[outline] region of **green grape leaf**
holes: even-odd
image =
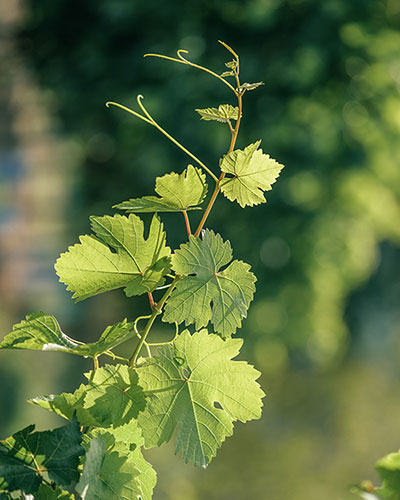
[[[35,426],[31,425],[9,437],[0,441],[0,489],[6,487],[8,491],[23,490],[26,494],[35,493],[38,489],[42,480],[42,473],[47,473],[50,479],[60,485],[68,485],[79,478],[78,466],[80,457],[84,452],[81,442],[82,438],[78,423],[75,419],[71,424],[50,431],[38,432],[33,432]]]
[[[167,301],[162,321],[179,324],[183,322],[187,325],[194,323],[197,329],[207,325],[210,319],[214,327],[215,331],[225,337],[229,337],[241,324],[242,318],[246,317],[248,308],[253,298],[256,278],[250,270],[250,266],[244,262],[236,260],[232,261],[232,250],[229,242],[223,242],[221,236],[209,230],[205,230],[202,239],[190,235],[189,243],[182,244],[172,257],[172,265],[175,272],[185,277],[176,283],[176,287]],[[222,267],[230,263],[225,270],[221,271]]]
[[[75,349],[79,348],[79,344],[62,332],[58,323],[54,316],[48,315],[42,312],[32,313],[27,315],[25,320],[13,326],[13,331],[6,335],[0,345],[0,349],[20,349],[43,350],[48,350],[70,352],[75,353]]]
[[[28,402],[54,413],[68,420],[73,420],[75,414],[79,423],[84,426],[98,426],[100,424],[87,409],[83,408],[84,400],[86,394],[87,386],[82,384],[74,393],[62,393],[58,395],[48,395],[29,399]]]
[[[37,493],[35,493],[35,500],[74,500],[74,496],[68,492],[59,488],[58,487],[54,489],[50,486],[42,483]]]
[[[73,393],[63,393],[59,395],[51,395],[31,399],[29,402],[55,413],[71,421],[75,413],[81,425],[107,427],[111,425],[118,426],[122,425],[137,417],[139,411],[143,410],[146,404],[143,390],[138,384],[138,376],[132,369],[125,365],[118,364],[116,365],[107,365],[92,372],[85,374],[89,381],[86,385],[82,385]]]
[[[239,116],[239,107],[234,107],[228,104],[220,105],[218,108],[214,108],[196,109],[195,111],[199,113],[202,120],[212,121],[211,120],[220,122],[225,123],[232,119],[237,120]]]
[[[138,384],[138,377],[134,370],[125,365],[117,364],[119,365],[107,365],[85,375],[89,380],[84,398],[84,408],[88,410],[93,417],[103,426],[107,426],[113,424],[115,426],[123,425],[133,418],[137,418],[139,412],[145,408],[146,403],[144,394],[142,389]]]
[[[138,443],[133,451],[126,443],[116,441],[112,432],[96,430],[91,432],[92,438],[89,444],[85,462],[80,480],[75,488],[84,500],[109,500],[132,499],[151,500],[153,491],[156,481],[156,475],[150,464],[145,461],[142,454]]]
[[[194,167],[190,164],[185,171],[180,174],[173,172],[157,178],[155,190],[159,197],[153,196],[146,196],[141,198],[131,199],[114,206],[113,208],[125,210],[128,212],[177,212],[191,210],[200,210],[198,205],[202,203],[207,193],[207,186],[205,176],[200,169]]]
[[[242,422],[260,418],[264,394],[256,380],[260,374],[255,368],[242,361],[232,361],[238,354],[243,341],[239,339],[228,339],[224,341],[218,336],[203,330],[192,335],[186,330],[171,344],[160,348],[157,356],[146,358],[142,365],[138,366],[139,381],[145,392],[148,403],[145,410],[138,415],[138,422],[143,431],[146,447],[158,446],[169,441],[177,427],[175,452],[183,452],[184,460],[203,467],[209,463],[224,440],[233,433],[233,422],[237,420]]]
[[[224,77],[231,76],[235,76],[235,73],[232,71],[225,71],[219,76]]]
[[[398,496],[393,496],[393,499],[400,499],[400,451],[395,453],[391,453],[382,458],[376,463],[375,467],[379,474],[381,478],[383,483],[383,487],[392,490]]]
[[[261,149],[257,149],[262,141],[258,141],[248,146],[243,150],[236,150],[225,155],[220,162],[220,167],[223,172],[233,175],[230,177],[226,177],[220,182],[221,190],[228,199],[232,201],[237,201],[241,207],[257,205],[266,201],[263,192],[270,190],[272,185],[276,180],[283,167],[268,155],[263,153]]]
[[[265,82],[247,83],[247,82],[240,85],[239,91],[243,92],[244,91],[248,91],[253,90],[265,84],[263,83]]]
[[[54,351],[61,351],[77,355],[95,357],[111,349],[124,342],[135,335],[133,323],[128,323],[126,319],[121,322],[108,326],[96,342],[84,344],[74,340],[63,333],[55,317],[41,312],[28,314],[26,319],[15,325],[10,333],[6,335],[0,345],[0,349],[24,349]]]
[[[131,214],[129,218],[117,214],[113,216],[91,217],[91,225],[96,237],[85,235],[80,237],[80,243],[70,247],[67,252],[62,254],[56,263],[55,268],[61,282],[67,284],[67,289],[74,292],[73,298],[79,301],[98,294],[118,288],[123,287],[127,296],[139,295],[152,290],[165,282],[163,276],[170,271],[170,249],[165,244],[165,234],[162,224],[157,216],[153,217],[148,238],[144,239],[144,229],[143,222],[138,216]],[[113,253],[109,247],[114,248]]]

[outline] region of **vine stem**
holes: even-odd
[[[150,306],[150,307],[152,310],[155,304],[154,299],[152,293],[153,292],[147,292]]]
[[[221,172],[221,174],[215,186],[214,191],[209,202],[207,207],[199,224],[194,234],[194,236],[198,237],[203,228],[205,223],[212,208],[220,190],[220,183],[225,176],[225,172]],[[238,119],[234,130],[230,127],[232,135],[231,141],[228,153],[232,152],[235,146],[237,138],[241,120],[242,114],[242,99],[243,93],[240,93],[240,84],[238,76],[236,74],[236,79],[238,87],[238,91],[237,95],[239,112],[238,113]]]
[[[90,380],[88,381],[92,382],[93,378],[94,378],[95,372],[99,367],[99,365],[98,356],[93,356],[93,364],[94,366],[90,376]]]
[[[191,230],[189,218],[186,210],[183,210],[183,213],[185,221],[188,238],[191,234]]]
[[[156,318],[162,311],[164,304],[172,292],[176,284],[181,278],[181,276],[176,276],[171,284],[158,303],[155,304],[151,315],[147,322],[145,327],[142,333],[141,332],[141,337],[129,361],[129,365],[133,368],[136,364],[137,358],[142,348],[145,343],[147,336]]]

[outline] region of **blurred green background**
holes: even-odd
[[[131,319],[149,307],[143,299],[128,300],[120,290],[76,304],[58,281],[52,266],[60,252],[89,230],[88,215],[113,214],[112,205],[132,197],[153,193],[154,178],[172,170],[181,172],[189,162],[182,153],[152,128],[119,110],[104,108],[108,99],[134,107],[139,92],[152,115],[171,133],[217,171],[218,159],[229,147],[229,130],[222,124],[201,121],[193,109],[233,102],[225,87],[207,75],[181,65],[142,57],[147,51],[174,55],[178,48],[188,49],[190,59],[222,73],[229,56],[216,40],[228,42],[240,54],[242,81],[265,81],[265,86],[245,95],[244,116],[237,145],[241,148],[261,138],[263,150],[287,166],[268,197],[268,203],[244,210],[221,196],[207,224],[232,242],[235,257],[249,262],[258,278],[256,298],[239,334],[246,340],[243,356],[263,372],[261,383],[267,395],[263,420],[237,427],[206,471],[186,466],[169,446],[147,453],[159,474],[155,500],[319,500],[348,499],[348,486],[374,474],[371,466],[379,456],[400,447],[400,308],[400,3],[396,0],[203,0],[138,2],[131,0],[3,0],[0,14],[0,338],[29,311],[42,310],[57,316],[66,333],[81,340],[94,340],[107,325],[126,316]],[[61,421],[24,402],[28,397],[73,389],[91,364],[56,353],[0,352],[0,424],[3,437],[34,420],[40,430]],[[185,238],[185,227],[179,215],[164,216],[173,248]],[[160,324],[157,333],[161,339],[171,336],[170,329]]]

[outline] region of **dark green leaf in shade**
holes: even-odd
[[[191,334],[186,330],[171,345],[160,347],[157,357],[147,358],[138,367],[139,381],[145,392],[148,403],[145,410],[139,414],[138,423],[142,429],[146,447],[159,446],[170,439],[177,429],[175,451],[183,453],[184,460],[200,466],[206,466],[215,455],[225,438],[233,434],[233,422],[239,420],[243,422],[260,418],[264,394],[256,380],[260,374],[255,368],[243,361],[232,361],[238,354],[243,341],[239,339],[222,340],[218,335],[209,334],[204,330]]]
[[[114,208],[120,209],[129,212],[178,212],[190,210],[201,209],[198,205],[202,203],[207,193],[207,186],[205,176],[200,169],[194,167],[190,164],[185,171],[180,174],[173,172],[157,178],[155,190],[159,197],[153,196],[147,196],[135,199],[131,199],[114,206]]]
[[[35,500],[74,500],[74,496],[68,492],[63,490],[58,487],[54,488],[46,484],[42,483],[37,493],[35,493]]]
[[[166,304],[163,320],[171,323],[175,322],[179,324],[183,322],[187,325],[194,323],[197,329],[207,325],[210,319],[216,332],[225,337],[229,337],[241,324],[242,318],[246,317],[248,308],[255,292],[255,276],[250,270],[250,266],[244,262],[236,260],[232,261],[232,251],[229,241],[224,242],[220,235],[206,229],[202,239],[190,235],[189,243],[182,244],[172,257],[172,267],[176,273],[185,276],[176,286]],[[220,270],[229,263],[228,268]]]
[[[239,116],[239,108],[228,104],[224,104],[219,106],[218,108],[214,108],[196,109],[195,111],[199,113],[202,120],[212,121],[210,120],[226,123],[230,120],[237,120]]]
[[[221,190],[226,197],[232,201],[237,201],[241,207],[257,205],[265,202],[264,191],[271,190],[271,186],[276,180],[283,166],[258,149],[261,141],[258,141],[248,146],[243,150],[236,150],[227,154],[221,159],[220,164],[221,171],[233,177],[226,177],[220,181]]]
[[[81,442],[82,438],[78,423],[75,419],[71,424],[50,431],[34,432],[34,425],[29,426],[0,442],[0,488],[6,488],[10,491],[21,490],[28,494],[37,492],[42,480],[42,474],[47,473],[50,479],[60,485],[68,485],[79,478],[78,466],[80,457],[84,452]]]
[[[127,296],[140,295],[153,290],[164,283],[163,276],[170,271],[170,250],[165,243],[165,234],[162,224],[157,216],[153,217],[148,238],[144,239],[144,228],[143,221],[137,216],[133,214],[128,217],[117,214],[113,216],[91,217],[91,225],[96,237],[85,235],[80,237],[80,243],[70,247],[67,252],[62,254],[54,266],[61,282],[67,284],[67,289],[74,292],[73,297],[80,301],[95,295],[118,288],[123,287]]]
[[[0,349],[24,349],[54,351],[61,351],[77,355],[95,357],[111,349],[124,342],[136,334],[132,323],[128,323],[126,320],[107,327],[97,342],[85,344],[72,339],[63,333],[55,317],[41,312],[28,314],[26,319],[15,325],[10,333],[6,335],[0,345]]]
[[[4,491],[0,491],[0,500],[12,500],[12,498],[10,494],[8,492]]]

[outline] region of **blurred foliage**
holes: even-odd
[[[349,484],[365,477],[365,467],[380,455],[391,450],[390,438],[377,424],[385,413],[385,429],[394,429],[400,405],[394,391],[399,387],[388,374],[378,378],[374,366],[342,364],[348,351],[359,357],[357,338],[366,337],[373,352],[381,350],[395,362],[388,368],[390,372],[399,360],[398,267],[400,236],[400,94],[400,8],[397,0],[237,0],[175,2],[112,0],[63,0],[28,1],[19,37],[20,49],[45,89],[52,110],[59,118],[60,131],[73,137],[74,151],[81,159],[75,193],[68,212],[72,232],[65,244],[75,243],[78,233],[88,233],[88,215],[113,214],[111,206],[126,199],[152,193],[155,177],[170,171],[183,171],[188,159],[155,130],[117,110],[107,110],[103,105],[108,99],[134,107],[137,93],[145,95],[144,104],[163,126],[217,172],[218,158],[228,149],[230,134],[226,126],[201,121],[193,109],[217,106],[230,101],[223,86],[205,74],[165,61],[141,58],[146,51],[174,55],[177,48],[189,49],[190,59],[222,72],[227,55],[217,40],[225,40],[240,54],[242,81],[264,81],[266,85],[245,96],[244,118],[237,146],[241,148],[261,138],[263,150],[286,166],[266,205],[244,210],[220,196],[208,224],[232,242],[235,257],[251,263],[258,279],[256,300],[242,331],[257,367],[267,375],[263,383],[272,393],[264,421],[245,430],[246,452],[257,457],[256,462],[243,452],[241,441],[229,440],[205,479],[192,469],[172,468],[168,449],[153,459],[162,479],[157,498],[196,500],[203,498],[307,499],[338,498]],[[93,320],[103,329],[105,322],[133,316],[136,306],[113,292],[108,299],[95,299],[85,307]],[[184,223],[176,214],[167,214],[164,218],[174,247],[185,237]],[[340,368],[339,377],[308,375],[303,367]],[[229,474],[225,489],[221,489],[221,478]]]

